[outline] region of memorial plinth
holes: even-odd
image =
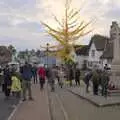
[[[110,30],[111,37],[113,44],[113,58],[111,68],[112,75],[111,76],[111,81],[114,82],[115,86],[119,88],[120,88],[120,29],[117,23],[118,22],[113,22],[111,28],[111,32]]]

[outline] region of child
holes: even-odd
[[[21,87],[21,82],[17,75],[18,74],[14,72],[11,79],[12,80],[11,91],[14,97],[15,96],[19,98],[21,93],[22,88]]]

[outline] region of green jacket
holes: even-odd
[[[91,80],[92,80],[94,84],[99,84],[99,74],[95,71],[94,70]]]
[[[101,85],[104,86],[108,85],[109,81],[109,76],[107,74],[103,73],[101,77]]]

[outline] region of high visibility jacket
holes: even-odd
[[[22,90],[21,86],[21,82],[20,81],[16,76],[12,76],[12,80],[11,91],[14,92],[18,92]]]

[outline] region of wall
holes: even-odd
[[[78,67],[81,69],[82,69],[84,61],[87,60],[88,60],[88,56],[80,55],[81,56],[77,56]]]
[[[89,55],[88,60],[89,64],[88,67],[91,68],[95,65],[98,65],[96,66],[101,67],[102,64],[100,58],[103,53],[103,51],[97,51],[97,50],[94,43],[93,42],[89,50]],[[92,54],[92,50],[95,50],[95,56],[93,58]],[[90,63],[92,63],[91,65],[90,67]]]

